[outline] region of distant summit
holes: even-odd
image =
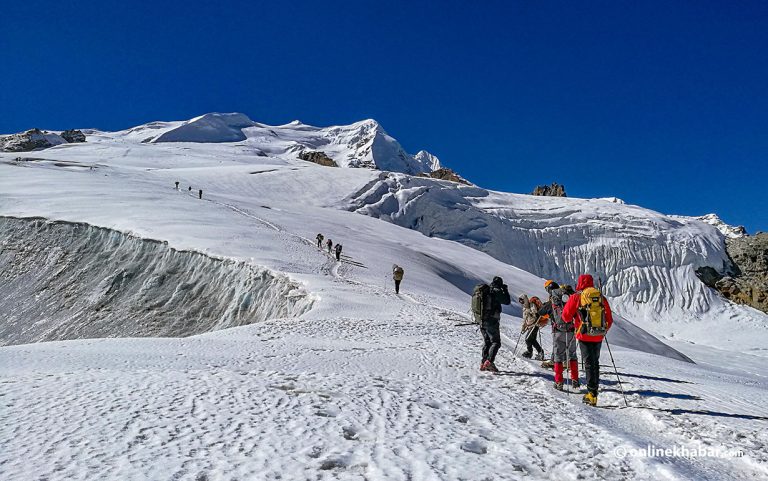
[[[241,113],[209,113],[186,121],[170,122],[153,122],[115,133],[107,133],[127,141],[131,140],[146,143],[188,142],[193,143],[242,143],[254,147],[255,151],[267,156],[298,158],[304,160],[311,158],[314,163],[323,158],[321,165],[336,165],[340,167],[368,168],[416,175],[436,171],[442,168],[440,160],[423,149],[414,155],[407,153],[397,141],[386,132],[376,120],[367,119],[349,125],[318,127],[305,124],[298,120],[282,125],[274,126],[258,123]]]

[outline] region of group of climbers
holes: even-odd
[[[338,243],[334,246],[333,241],[329,238],[325,241],[325,245],[328,251],[328,254],[331,255],[335,254],[336,261],[340,261],[340,258],[343,247],[342,245]],[[317,244],[317,248],[322,249],[324,237],[322,233],[318,233],[316,237]]]
[[[179,181],[175,181],[175,190],[179,191],[179,186],[180,182]],[[199,199],[202,199],[202,195],[203,193],[202,189],[199,189],[198,191],[198,195]],[[188,186],[188,192],[190,192],[192,191],[192,187],[190,186]]]
[[[552,327],[552,366],[554,370],[554,389],[564,390],[564,370],[568,369],[570,376],[570,387],[580,390],[577,350],[581,351],[586,376],[587,392],[582,399],[585,403],[596,407],[599,382],[599,359],[603,339],[613,324],[613,319],[609,303],[595,286],[592,275],[584,274],[578,277],[576,289],[547,280],[544,287],[548,295],[547,301],[542,303],[540,299],[523,294],[518,299],[523,311],[523,322],[520,335],[525,336],[526,348],[522,355],[526,358],[531,358],[535,348],[537,360],[544,360],[544,351],[537,338],[541,329],[549,323]],[[490,285],[481,284],[476,287],[472,297],[472,311],[484,339],[480,371],[499,372],[494,363],[495,357],[501,344],[499,326],[502,304],[510,304],[508,289],[500,277],[495,277]]]
[[[343,248],[341,244],[334,244],[330,238],[326,239],[322,233],[318,233],[316,236],[316,244],[318,249],[322,249],[324,244],[329,254],[335,253],[335,257],[337,261],[340,261],[341,254]],[[404,269],[396,263],[393,267],[392,277],[394,281],[396,294],[399,294],[400,285],[404,276]]]

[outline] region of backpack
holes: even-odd
[[[550,298],[552,313],[553,314],[551,318],[553,331],[568,332],[572,332],[575,330],[573,321],[567,323],[563,321],[562,316],[565,304],[563,300],[564,292],[560,289],[556,289],[551,292]]]
[[[490,294],[490,285],[482,283],[484,284],[479,284],[474,287],[471,302],[471,309],[473,316],[475,322],[479,324],[490,310],[491,309]]]
[[[580,332],[582,334],[593,336],[600,336],[605,334],[607,330],[606,326],[605,313],[603,302],[603,297],[600,291],[592,286],[583,290],[580,295],[580,302],[579,311],[582,321]]]
[[[402,267],[398,266],[395,266],[393,270],[393,278],[396,280],[402,280],[404,275],[404,271]]]

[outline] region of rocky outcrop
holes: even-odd
[[[51,140],[51,136],[55,136],[55,134],[49,134],[40,130],[35,128],[22,133],[15,134],[0,138],[0,151],[13,152],[27,152],[47,148],[56,145]]]
[[[726,249],[734,265],[722,273],[711,267],[703,267],[697,270],[696,274],[702,282],[718,291],[726,298],[737,303],[751,306],[764,312],[768,312],[768,233],[758,233],[757,235],[726,239]]]
[[[70,129],[71,130],[66,130],[61,133],[61,137],[69,143],[79,143],[86,142],[86,138],[84,133],[80,130]]]
[[[564,186],[555,182],[548,186],[546,185],[537,186],[532,193],[532,195],[537,196],[546,196],[567,197]]]
[[[338,167],[338,164],[334,160],[327,156],[324,152],[320,151],[303,151],[298,154],[299,159],[315,163],[323,166],[332,167]]]
[[[419,176],[432,178],[441,180],[445,180],[459,183],[467,185],[473,185],[468,181],[460,176],[454,171],[450,169],[446,168],[440,168],[431,172],[419,174]]]
[[[24,132],[2,137],[0,137],[0,151],[11,152],[27,152],[44,149],[57,145],[68,143],[85,142],[86,140],[84,133],[79,130],[65,130],[61,135],[42,130],[35,128]]]

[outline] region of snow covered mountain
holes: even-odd
[[[435,171],[441,167],[439,158],[423,150],[414,155],[408,154],[393,137],[387,134],[377,121],[369,119],[345,126],[315,127],[295,121],[279,126],[271,126],[255,122],[242,113],[210,113],[182,122],[154,122],[116,133],[100,132],[91,132],[94,141],[105,140],[140,141],[146,143],[180,142],[193,143],[221,143],[238,142],[253,149],[254,153],[261,156],[296,158],[301,152],[322,152],[342,167],[368,168],[413,174]]]
[[[766,315],[753,309],[732,304],[700,281],[694,271],[706,265],[722,272],[730,263],[722,234],[717,228],[697,219],[669,216],[609,199],[584,199],[532,196],[488,191],[479,187],[437,182],[396,174],[383,174],[348,198],[347,209],[419,231],[428,236],[456,241],[487,253],[497,259],[543,277],[573,284],[580,273],[589,272],[604,280],[604,291],[616,302],[616,307],[624,316],[652,332],[690,341],[757,350],[763,350],[755,339],[763,339]],[[726,318],[733,328],[714,339],[711,334]]]
[[[696,219],[700,220],[717,228],[726,238],[740,238],[747,235],[746,230],[743,226],[731,226],[720,219],[716,214],[713,213],[698,217]]]
[[[155,122],[119,132],[86,131],[88,142],[56,145],[28,156],[0,152],[0,404],[0,469],[3,479],[542,479],[761,479],[768,475],[768,443],[765,365],[768,315],[724,301],[694,276],[696,266],[722,267],[728,261],[722,232],[701,220],[672,217],[614,200],[532,197],[411,175],[439,167],[439,161],[425,152],[410,156],[372,120],[327,129],[300,124],[265,126],[238,114],[208,114],[186,122]],[[479,372],[479,336],[467,315],[472,286],[500,274],[513,294],[543,295],[544,278],[570,281],[586,270],[604,278],[606,293],[617,314],[608,352],[603,350],[600,410],[582,406],[577,395],[553,391],[551,372],[512,354],[520,333],[519,305],[504,308],[498,377]],[[744,454],[704,458],[623,456],[615,451],[649,446],[699,448]],[[298,159],[300,152],[322,152],[341,166],[370,168],[329,168]],[[339,263],[314,241],[318,232],[344,246]],[[395,262],[406,269],[401,295],[393,293],[391,271]],[[542,332],[542,344],[551,352],[549,333]]]

